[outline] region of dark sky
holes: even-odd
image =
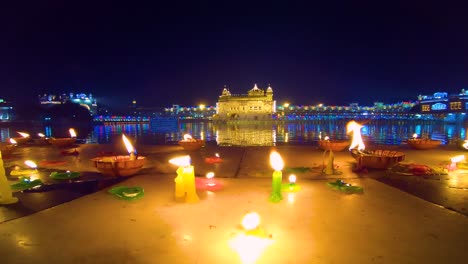
[[[233,93],[246,93],[256,82],[262,89],[270,83],[279,104],[287,100],[295,104],[348,104],[354,101],[364,105],[377,101],[391,103],[403,100],[414,100],[418,94],[431,94],[438,91],[455,93],[468,86],[468,6],[449,4],[445,1],[377,1],[373,0],[318,3],[285,1],[253,2],[243,5],[236,1],[222,2],[184,1],[154,1],[148,5],[139,4],[135,1],[127,1],[123,4],[99,1],[89,4],[79,1],[15,1],[17,6],[3,6],[0,10],[0,97],[15,101],[35,99],[41,93],[83,92],[92,94],[105,104],[129,104],[134,97],[141,106],[168,106],[176,103],[184,105],[214,104],[226,84]]]

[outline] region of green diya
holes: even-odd
[[[139,187],[133,187],[119,186],[117,187],[111,188],[108,192],[116,196],[121,199],[128,200],[135,200],[139,199],[144,196],[144,192],[143,188]]]
[[[334,182],[328,182],[327,185],[333,189],[344,192],[349,193],[363,193],[363,188],[359,186],[354,186],[339,179]]]
[[[78,172],[73,172],[68,171],[64,172],[52,172],[49,177],[56,180],[62,180],[78,178],[80,175],[80,173]]]
[[[31,180],[31,178],[29,177],[20,177],[19,180],[21,180],[17,183],[11,185],[11,189],[15,191],[20,191],[32,188],[38,186],[42,184],[42,181],[39,179]]]

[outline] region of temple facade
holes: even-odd
[[[231,93],[226,86],[220,95],[216,107],[216,115],[214,116],[214,120],[228,121],[233,120],[271,120],[276,110],[276,103],[273,99],[273,91],[270,86],[265,90],[259,89],[255,83],[254,87],[245,94],[237,95]]]

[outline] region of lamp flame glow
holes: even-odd
[[[206,178],[208,179],[212,179],[214,176],[214,172],[209,172],[206,174]]]
[[[190,164],[191,160],[189,155],[184,156],[178,157],[177,157],[170,160],[169,159],[169,163],[176,165],[180,167],[183,167],[190,166]]]
[[[215,153],[215,155],[218,159],[220,157],[219,153]]]
[[[42,133],[38,133],[37,135],[42,138],[43,138],[46,136]]]
[[[243,218],[241,224],[244,229],[248,231],[249,230],[253,230],[259,226],[260,222],[260,218],[259,214],[255,212],[253,212],[246,214]]]
[[[451,158],[451,162],[454,163],[460,162],[465,160],[465,156],[463,155],[458,155],[460,156],[456,156]]]
[[[327,136],[325,136],[324,140],[328,140],[331,139]]]
[[[412,139],[416,139],[418,136],[417,132],[416,134],[415,132],[412,137],[414,138]]]
[[[462,146],[466,149],[468,149],[468,140],[465,140],[463,145]]]
[[[19,134],[24,138],[30,137],[31,136],[27,133],[21,132],[16,132]]]
[[[363,126],[354,121],[350,121],[347,125],[347,133],[353,133],[352,140],[352,142],[349,149],[351,150],[352,149],[357,147],[358,150],[364,150],[365,148],[365,146],[362,139],[360,130]]]
[[[36,169],[37,167],[36,163],[30,160],[26,160],[24,163],[29,167],[33,169]]]
[[[282,170],[284,166],[284,162],[279,153],[274,151],[270,153],[270,163],[274,170],[276,171],[280,171]]]
[[[184,134],[184,136],[183,137],[185,141],[188,141],[193,140],[192,136],[189,134]]]
[[[289,176],[289,182],[291,183],[295,183],[297,179],[296,175],[292,174]]]
[[[122,139],[129,154],[135,154],[135,150],[134,148],[128,139],[123,133],[122,135]]]
[[[70,128],[69,131],[71,137],[74,138],[76,137],[76,133],[74,129],[72,128]]]
[[[11,144],[17,144],[17,141],[12,138],[9,139],[9,140]]]

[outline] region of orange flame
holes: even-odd
[[[295,183],[297,179],[296,175],[292,174],[289,176],[289,182],[291,183]]]
[[[284,162],[279,153],[274,151],[270,153],[270,163],[274,170],[276,171],[280,171],[282,170],[284,166]]]
[[[20,132],[16,132],[19,134],[24,138],[26,138],[30,136],[28,133]]]
[[[460,162],[464,160],[465,160],[465,156],[463,155],[458,155],[460,156],[456,156],[451,158],[451,162],[454,163]]]
[[[42,138],[43,138],[46,136],[42,133],[38,133],[37,135]]]
[[[350,121],[347,125],[347,132],[348,134],[352,132],[353,134],[352,138],[352,142],[349,149],[351,150],[352,149],[357,147],[358,150],[364,150],[365,148],[365,146],[362,139],[360,130],[363,126],[358,123],[354,121]]]
[[[72,128],[70,128],[69,131],[71,137],[74,138],[76,137],[76,133],[74,129]]]
[[[185,141],[188,141],[193,140],[192,136],[189,134],[184,134],[184,136],[183,136]]]
[[[463,145],[462,146],[466,149],[468,149],[468,140],[465,140]]]
[[[190,156],[188,155],[184,156],[182,156],[174,158],[170,160],[169,159],[169,163],[176,165],[180,167],[184,166],[185,167],[190,165]]]
[[[17,141],[12,138],[9,139],[11,144],[17,144]]]
[[[29,167],[33,169],[36,169],[37,167],[36,163],[30,160],[26,160],[24,163]]]
[[[124,134],[122,134],[122,138],[126,148],[129,154],[134,153],[135,153],[135,149],[134,148],[130,142]]]

